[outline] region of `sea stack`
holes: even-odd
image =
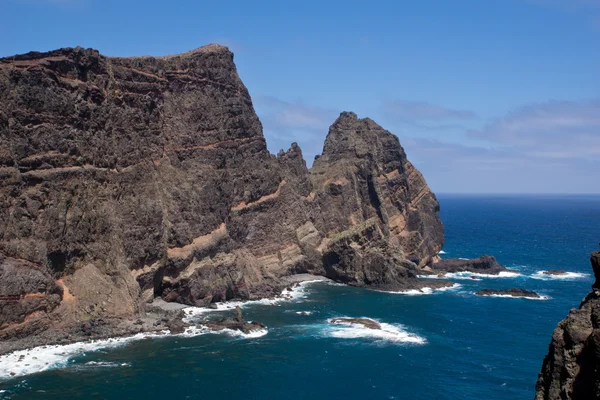
[[[309,171],[297,144],[275,156],[269,153],[250,95],[238,75],[232,54],[225,46],[209,45],[186,53],[163,57],[109,58],[92,49],[67,48],[45,53],[36,52],[0,59],[0,254],[0,351],[63,340],[67,331],[73,341],[80,339],[80,321],[101,321],[105,334],[125,320],[134,320],[145,313],[146,304],[156,298],[200,307],[234,298],[252,299],[275,296],[286,286],[285,276],[303,272],[322,275],[347,284],[392,290],[419,287],[418,267],[430,263],[443,246],[443,227],[439,217],[439,203],[420,173],[408,160],[398,138],[369,119],[346,111],[331,125],[322,154]]]

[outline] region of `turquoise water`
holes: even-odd
[[[247,318],[268,324],[268,334],[258,338],[245,338],[211,334],[193,337],[173,337],[136,341],[120,347],[89,352],[71,359],[65,366],[0,382],[1,399],[63,399],[67,398],[148,399],[152,398],[193,399],[221,398],[268,399],[533,399],[535,382],[555,325],[585,296],[592,281],[589,253],[597,248],[600,237],[600,197],[591,196],[497,197],[440,195],[442,217],[446,227],[445,257],[475,257],[485,253],[495,255],[502,264],[518,270],[522,275],[513,278],[470,280],[455,280],[462,286],[449,291],[417,296],[392,294],[318,283],[307,285],[303,298],[277,305],[248,305],[244,311]],[[339,316],[370,317],[387,324],[385,337],[373,337],[364,329],[328,325],[326,319]],[[491,288],[523,287],[547,296],[548,300],[476,297],[471,293],[484,287]],[[540,280],[532,277],[536,272],[550,269],[562,269],[587,275],[567,280]],[[310,311],[312,315],[298,315],[298,311]]]

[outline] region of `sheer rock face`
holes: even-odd
[[[145,301],[156,297],[199,306],[232,298],[256,298],[274,295],[282,289],[281,277],[299,272],[325,274],[355,285],[393,286],[414,279],[415,264],[425,265],[442,247],[443,235],[438,203],[419,172],[409,163],[397,138],[368,119],[359,119],[352,113],[343,113],[330,129],[323,154],[309,172],[297,144],[275,157],[268,152],[260,123],[227,47],[212,45],[171,57],[108,58],[91,49],[67,49],[0,58],[0,274],[13,274],[26,282],[43,282],[42,286],[32,283],[21,293],[1,280],[0,293],[11,297],[40,292],[45,306],[20,298],[8,308],[2,305],[0,339],[23,335],[47,328],[52,320],[66,326],[77,321],[111,317],[126,318],[143,312]]]
[[[578,309],[572,309],[568,316],[559,323],[553,334],[548,353],[544,360],[536,387],[536,400],[574,399],[600,399],[600,286],[598,282],[600,278],[600,252],[594,252],[590,258],[596,279],[596,283],[592,287],[592,291],[583,301]]]
[[[326,233],[350,228],[373,219],[381,226],[389,245],[403,250],[406,258],[422,266],[440,251],[443,243],[443,226],[439,218],[439,204],[435,196],[428,187],[422,175],[408,160],[398,138],[368,118],[358,119],[354,113],[345,111],[331,127],[325,142],[323,155],[316,159],[311,171],[311,179],[317,192],[316,201],[325,214],[320,229]]]

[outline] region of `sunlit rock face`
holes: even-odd
[[[275,295],[285,286],[281,278],[301,271],[324,275],[354,285],[398,289],[417,285],[416,270],[433,259],[444,242],[438,202],[421,175],[408,160],[397,138],[369,119],[359,119],[354,113],[342,113],[329,130],[323,152],[309,171],[297,144],[275,156],[269,153],[249,94],[237,73],[232,54],[225,46],[209,45],[186,53],[164,57],[108,58],[91,49],[62,49],[46,53],[30,53],[0,60],[0,274],[9,274],[13,280],[1,280],[0,339],[22,337],[49,329],[69,329],[83,321],[130,319],[144,313],[145,302],[159,296],[168,301],[200,306],[233,298],[253,299]]]

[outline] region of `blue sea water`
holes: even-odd
[[[275,305],[253,304],[244,308],[247,319],[261,321],[268,325],[268,333],[256,339],[217,334],[132,341],[120,347],[88,352],[70,359],[65,365],[39,373],[0,381],[0,399],[145,399],[158,398],[181,399],[445,399],[532,399],[537,376],[555,326],[586,295],[593,280],[589,259],[590,252],[597,249],[600,238],[600,196],[492,196],[439,195],[446,231],[445,257],[476,257],[482,254],[495,255],[501,263],[520,272],[518,277],[455,280],[462,287],[428,295],[400,295],[318,283],[306,285],[303,298]],[[506,288],[521,287],[548,296],[547,300],[475,297],[472,292],[482,288]],[[379,320],[388,332],[376,337],[366,329],[329,325],[327,319],[340,316],[367,317]],[[536,271],[562,269],[583,275],[566,280],[535,278]],[[299,311],[310,311],[311,315],[298,315]]]

